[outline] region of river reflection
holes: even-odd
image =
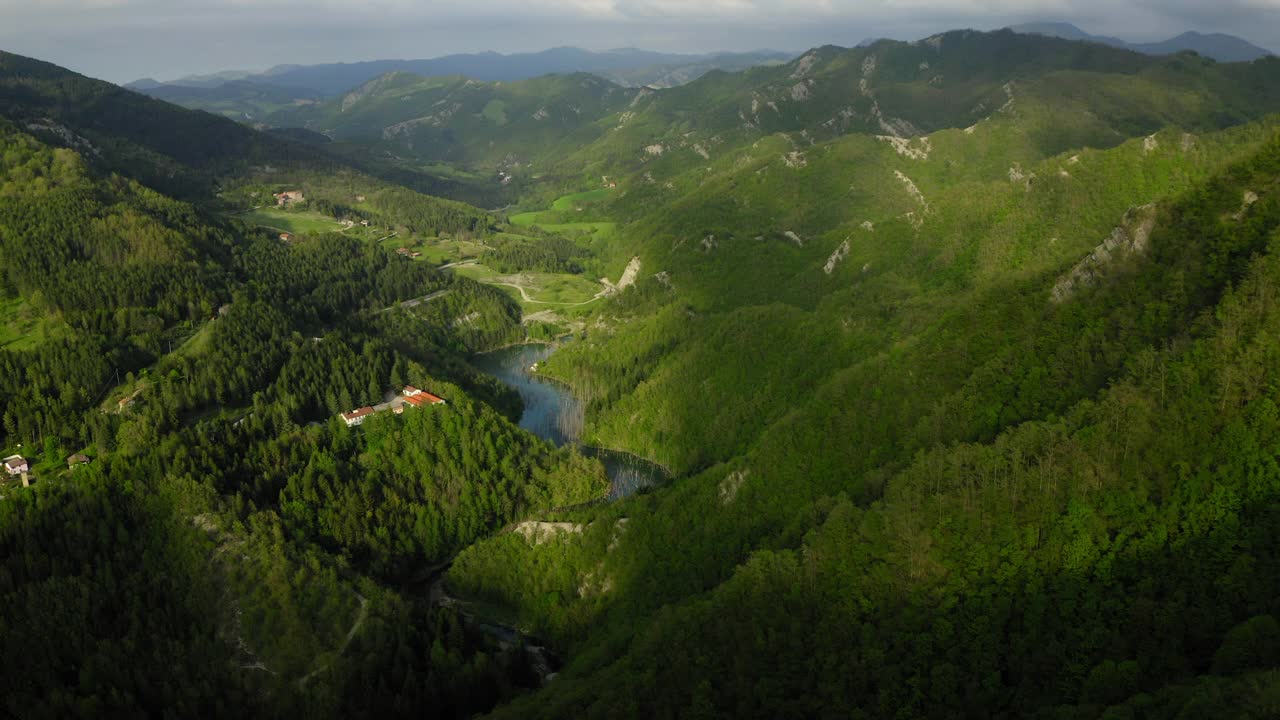
[[[477,368],[494,376],[518,392],[526,406],[518,424],[529,431],[560,446],[578,442],[582,429],[583,405],[564,385],[539,376],[532,368],[546,360],[557,348],[547,344],[526,344],[477,355],[472,362]],[[610,499],[625,497],[643,488],[658,484],[667,478],[665,471],[655,464],[628,453],[582,446],[581,452],[601,460],[611,481]]]

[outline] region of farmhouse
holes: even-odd
[[[3,464],[8,475],[15,476],[29,472],[29,466],[27,460],[18,455],[14,455],[4,459]]]
[[[274,194],[278,206],[285,206],[294,203],[304,202],[304,197],[303,192],[299,190],[293,190]]]
[[[342,413],[341,416],[348,427],[352,427],[360,425],[364,422],[365,418],[375,413],[375,411],[372,407],[366,406],[348,413]]]
[[[416,388],[412,386],[406,386],[403,391],[406,402],[417,407],[425,405],[442,404],[446,404],[445,400],[431,393]]]

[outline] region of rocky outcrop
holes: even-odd
[[[581,524],[565,522],[524,521],[511,528],[514,533],[519,534],[535,546],[554,539],[561,534],[581,534],[585,526]]]
[[[1155,224],[1157,209],[1153,203],[1128,210],[1121,222],[1106,239],[1055,283],[1051,293],[1051,300],[1056,304],[1070,299],[1081,287],[1092,287],[1105,275],[1107,268],[1119,258],[1144,254],[1147,248],[1150,236]]]
[[[723,479],[718,486],[720,504],[725,505],[733,501],[742,485],[750,475],[750,470],[742,469],[731,473]]]
[[[829,275],[832,274],[835,269],[850,253],[850,244],[848,239],[845,239],[829,257],[823,268],[824,272]]]

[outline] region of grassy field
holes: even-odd
[[[210,346],[212,339],[212,331],[217,320],[203,324],[193,335],[188,338],[174,351],[178,354],[187,357],[196,357],[205,353]]]
[[[405,247],[422,255],[417,260],[437,265],[477,258],[488,249],[482,244],[465,240],[433,238],[411,238],[406,240],[397,236],[382,240],[382,246],[393,251],[401,247]]]
[[[548,210],[524,212],[509,216],[509,222],[516,226],[537,226],[547,231],[567,233],[577,232],[592,233],[595,239],[606,239],[612,235],[616,227],[616,223],[604,221],[574,222],[570,220],[580,211],[588,210],[589,206],[605,200],[615,191],[609,188],[598,189],[565,195],[555,200]]]
[[[531,312],[549,309],[558,309],[590,302],[601,289],[599,284],[579,275],[530,272],[503,274],[481,264],[454,267],[454,272],[477,281],[500,287],[518,301],[525,310]]]
[[[0,349],[13,350],[30,349],[50,339],[60,337],[67,329],[57,320],[38,313],[21,298],[14,298],[0,301]]]
[[[237,216],[244,221],[273,229],[296,234],[333,232],[342,231],[343,225],[333,218],[316,212],[306,211],[287,211],[275,208],[263,207]]]

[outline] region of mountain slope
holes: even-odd
[[[696,706],[710,715],[775,716],[786,707],[805,717],[835,708],[875,716],[891,709],[921,716],[1051,715],[1061,705],[1079,705],[1079,718],[1188,676],[1273,666],[1273,654],[1228,665],[1240,627],[1279,610],[1268,588],[1280,572],[1271,540],[1277,471],[1265,447],[1276,430],[1265,367],[1274,353],[1275,244],[1280,235],[1280,137],[1271,122],[1180,145],[1173,132],[1106,151],[1059,157],[1029,170],[1039,179],[939,186],[919,183],[929,206],[919,227],[900,217],[801,237],[805,247],[769,234],[678,245],[657,237],[643,263],[664,277],[641,282],[616,327],[553,359],[549,369],[602,399],[594,417],[618,419],[600,442],[654,441],[632,448],[681,466],[681,446],[706,468],[647,500],[548,518],[582,523],[594,532],[538,546],[503,535],[468,550],[449,573],[454,588],[517,609],[524,621],[574,651],[576,659],[554,685],[495,716],[607,716],[618,709],[661,715]],[[777,290],[782,299],[720,313],[696,299],[702,287],[728,293],[723,275]],[[1111,263],[1062,303],[1052,293],[1110,235],[1131,245],[1112,245]],[[919,178],[955,158],[893,156],[890,167]],[[858,155],[809,162],[815,180],[876,157],[871,146]],[[811,309],[793,304],[803,283],[826,295]],[[1187,618],[1161,623],[1158,643],[1137,617]],[[846,242],[848,250],[828,274],[822,264]],[[1216,588],[1225,582],[1235,589],[1226,603]],[[618,396],[610,383],[638,389]],[[894,213],[913,204],[906,191]]]
[[[458,76],[428,78],[397,72],[376,78],[341,97],[317,105],[281,110],[268,117],[268,123],[279,126],[299,125],[342,140],[365,139],[404,152],[423,162],[445,161],[511,171],[528,162],[531,156],[541,159],[565,153],[594,141],[603,130],[598,119],[617,114],[628,106],[638,93],[588,74],[546,76],[514,83],[484,83]]]
[[[0,117],[0,250],[8,263],[0,291],[3,311],[28,307],[60,330],[23,349],[0,347],[0,446],[29,459],[30,473],[0,481],[0,659],[26,671],[0,680],[5,715],[200,715],[374,717],[428,706],[439,716],[468,717],[539,681],[524,650],[505,646],[464,617],[400,590],[477,537],[536,508],[581,503],[605,492],[600,463],[542,443],[488,404],[512,412],[512,397],[466,365],[465,354],[521,337],[518,306],[504,294],[340,233],[304,235],[285,244],[277,236],[163,195],[118,171],[137,166],[148,181],[167,138],[147,139],[126,127],[150,108],[175,120],[173,135],[207,125],[227,135],[188,139],[194,144],[252,132],[221,119],[106,90],[66,71],[6,58],[4,114],[24,123],[37,111],[63,130],[36,129],[73,147],[52,147]],[[381,401],[411,383],[448,397],[447,406],[370,418],[360,429],[349,428],[336,413]],[[209,160],[195,150],[176,166],[232,184],[256,148],[286,148],[268,137],[251,137],[245,155]],[[426,214],[411,192],[401,189],[395,212]],[[414,308],[399,303],[430,294],[439,300]],[[368,698],[369,676],[385,684],[377,699]]]
[[[1246,65],[1221,65],[1191,57],[1156,58],[1114,48],[1018,34],[963,31],[939,35],[917,43],[882,42],[862,49],[819,48],[784,66],[752,69],[742,73],[711,73],[688,85],[665,90],[613,90],[615,101],[574,107],[572,149],[556,144],[553,152],[536,152],[545,147],[535,125],[498,128],[477,116],[482,109],[474,106],[448,128],[449,160],[472,168],[495,169],[500,154],[487,150],[492,139],[526,167],[519,176],[549,175],[565,182],[644,171],[659,181],[779,132],[791,134],[801,155],[805,145],[851,133],[912,137],[946,128],[965,128],[1015,106],[1014,96],[1034,95],[1049,112],[1036,139],[1042,156],[1080,145],[1106,146],[1174,122],[1189,129],[1224,127],[1280,108],[1280,87],[1273,58]],[[268,118],[275,125],[303,124],[342,135],[349,140],[392,144],[397,152],[430,160],[442,151],[431,133],[421,138],[398,130],[432,124],[435,113],[423,114],[423,103],[401,101],[404,79],[383,90],[375,86],[319,107],[294,109]],[[1052,114],[1065,108],[1072,120],[1062,130]],[[529,86],[518,82],[503,87],[509,93]]]
[[[639,86],[654,82],[673,82],[680,77],[694,78],[711,69],[732,69],[790,59],[792,54],[769,51],[694,55],[652,52],[631,48],[597,52],[562,46],[535,53],[500,54],[495,52],[451,55],[421,60],[384,60],[304,66],[294,65],[276,67],[261,74],[231,73],[180,79],[165,84],[172,86],[217,87],[232,82],[270,85],[325,95],[339,95],[382,75],[398,72],[427,76],[461,75],[477,81],[516,81],[548,74],[592,73]],[[149,91],[153,88],[131,83],[127,87]]]

